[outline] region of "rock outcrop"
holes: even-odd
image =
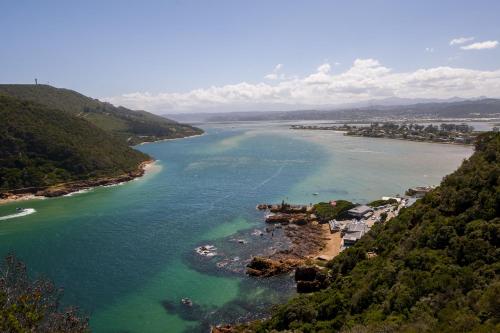
[[[316,291],[323,289],[327,287],[327,276],[319,267],[315,266],[298,266],[295,271],[295,280],[297,283],[297,292],[302,293],[308,293]]]
[[[300,260],[287,259],[279,260],[275,260],[267,258],[261,257],[253,257],[251,261],[247,266],[247,274],[257,277],[268,277],[285,273],[292,271],[296,267],[301,264]]]

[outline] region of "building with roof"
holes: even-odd
[[[343,246],[346,247],[354,245],[369,229],[369,227],[363,222],[351,222],[347,227],[344,232],[343,241]]]
[[[370,207],[365,205],[359,205],[355,207],[349,210],[348,209],[348,214],[353,217],[357,218],[361,218],[366,214],[373,211],[374,210]]]

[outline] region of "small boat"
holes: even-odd
[[[16,212],[21,212],[25,211],[25,208],[17,207],[16,210]]]
[[[187,298],[182,298],[181,301],[182,304],[187,306],[192,307],[193,303],[191,299]]]
[[[316,196],[320,194],[318,192],[314,192],[313,195]]]

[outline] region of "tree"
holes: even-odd
[[[8,255],[0,267],[0,331],[12,333],[37,332],[47,333],[52,332],[88,332],[88,319],[80,317],[76,309],[72,307],[64,309],[60,311],[60,299],[62,295],[61,289],[57,289],[52,282],[44,279],[38,279],[31,281],[28,276],[26,266],[13,255]]]

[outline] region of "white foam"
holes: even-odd
[[[24,208],[21,212],[9,215],[3,216],[0,217],[0,221],[2,220],[6,220],[14,218],[21,217],[25,216],[30,215],[36,212],[36,210],[32,208],[26,208],[25,210]]]
[[[83,189],[81,190],[80,190],[66,194],[65,193],[64,197],[68,197],[73,196],[79,194],[81,194],[89,192],[92,189]]]

